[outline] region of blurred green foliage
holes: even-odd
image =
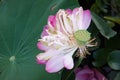
[[[114,50],[116,51],[112,51],[109,56],[108,59],[108,63],[111,68],[115,70],[120,70],[120,50]]]

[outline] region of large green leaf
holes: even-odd
[[[108,16],[105,16],[104,18],[110,21],[120,24],[120,18]]]
[[[111,71],[108,75],[108,80],[120,80],[120,71]]]
[[[78,4],[77,0],[2,0],[2,1],[0,4],[0,80],[60,80],[60,76],[58,73],[54,74],[49,74],[44,70],[44,66],[38,65],[36,64],[35,57],[40,51],[38,50],[36,46],[37,40],[39,37],[41,33],[42,29],[45,24],[47,24],[47,19],[48,15],[53,14],[59,10],[61,8],[65,8],[63,9],[69,8],[73,8],[77,6],[78,6]]]
[[[96,0],[96,3],[100,10],[101,10],[106,13],[107,11],[104,7],[105,3],[103,2],[106,0]]]
[[[110,71],[112,72],[108,73],[108,80],[116,80],[114,79],[118,76],[116,75],[119,74],[119,71]],[[118,78],[118,80],[119,80],[119,79]]]
[[[120,50],[114,50],[116,51],[112,51],[110,54],[109,58],[108,59],[108,63],[111,68],[116,70],[120,70]]]
[[[94,66],[99,67],[100,67],[106,64],[107,62],[108,57],[111,50],[107,49],[103,48],[105,49],[100,49],[94,52],[93,55],[93,56],[95,60],[93,63]]]
[[[94,13],[92,13],[92,19],[98,29],[102,35],[108,39],[116,35],[116,32],[112,30],[109,26],[104,20]]]
[[[120,80],[120,72],[118,72],[114,80]]]

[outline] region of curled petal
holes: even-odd
[[[82,24],[83,20],[82,22],[83,16],[83,8],[81,7],[79,8],[75,8],[73,11],[71,16],[70,17],[70,18],[72,22],[74,32],[78,31],[76,30],[81,30],[82,28]]]
[[[68,16],[69,12],[67,15],[65,11],[66,10],[59,10],[58,14],[57,12],[56,18],[58,22],[57,26],[58,25],[60,27],[61,31],[62,32],[67,35],[70,33],[72,33],[72,25]],[[69,10],[68,10],[66,11],[71,11]]]
[[[69,27],[69,22],[68,24],[66,20],[66,22],[65,24],[65,20],[67,16],[67,13],[66,15],[65,10],[61,10],[63,9],[59,10],[57,14],[56,13],[56,18],[58,22],[57,21],[57,25],[58,29],[60,29],[62,33],[67,34],[68,34],[67,30],[66,29],[66,25],[64,25],[67,23],[68,26],[67,27]]]
[[[52,25],[51,26],[51,27],[55,27],[56,25],[56,16],[52,15],[48,17],[48,24]]]
[[[67,14],[72,14],[72,10],[70,9],[68,9],[66,10]]]

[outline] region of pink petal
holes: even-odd
[[[78,74],[78,75],[87,74],[93,74],[94,72],[88,68],[89,69],[81,69]]]
[[[84,74],[80,75],[77,75],[75,79],[76,80],[93,80],[94,79],[94,75],[92,74]],[[96,79],[95,78],[95,80],[96,80]]]
[[[63,59],[64,66],[68,69],[72,69],[74,66],[73,58],[72,57],[77,48],[78,47],[67,47],[65,51],[64,51],[66,54]]]
[[[47,31],[48,29],[48,25],[46,25],[43,30],[42,35],[41,33],[41,37],[47,36],[48,35]]]
[[[36,60],[38,64],[46,64],[46,62],[48,61],[41,56],[45,54],[43,53],[41,53],[36,56]]]
[[[67,25],[64,24],[66,17],[65,11],[61,9],[61,11],[60,9],[56,15],[57,23],[57,28],[64,34],[68,34],[68,33],[65,27]],[[66,22],[69,28],[69,24],[67,22],[66,20]]]
[[[67,9],[66,11],[68,14],[72,14],[72,10],[71,9]]]
[[[95,69],[91,69],[87,66],[84,66],[84,68],[80,69],[79,72],[75,73],[76,75],[76,79],[74,80],[107,80],[100,72]]]
[[[68,55],[66,55],[63,60],[64,66],[68,69],[72,69],[74,65],[73,59],[72,56]]]
[[[56,25],[56,16],[52,15],[48,17],[48,23],[51,27],[55,27]]]
[[[41,53],[36,56],[37,60],[37,63],[40,64],[46,64],[47,61],[51,58],[57,55],[58,53],[58,51],[51,49],[45,52],[46,53]]]
[[[58,72],[59,71],[64,67],[63,62],[63,56],[58,56],[51,58],[46,64],[46,71],[50,73]]]
[[[71,22],[72,20],[73,28],[74,32],[78,31],[76,30],[81,30],[82,28],[82,24],[83,20],[82,22],[83,14],[83,8],[81,7],[79,8],[75,8],[73,11],[71,17],[70,15]]]
[[[66,33],[69,35],[68,33],[72,33],[73,29],[72,31],[72,27],[68,17],[67,14],[66,15],[64,11],[60,16],[61,16],[61,20],[63,24],[64,27],[61,27],[65,29],[62,29],[66,31],[64,32],[68,32]]]
[[[72,13],[72,14],[76,14],[79,10],[79,8],[75,8]],[[80,8],[81,8],[81,7],[80,6]]]
[[[108,80],[103,76],[105,75],[103,75],[98,71],[95,69],[92,70],[95,72],[95,73],[97,80]]]
[[[88,79],[93,80],[89,78],[94,78],[94,72],[92,70],[88,69],[81,69],[80,71],[76,73],[76,79],[74,80],[86,80]]]
[[[57,55],[52,57],[46,64],[46,71],[48,71],[50,73],[56,72],[60,71],[63,67],[65,67],[69,69],[71,69],[73,66],[73,64],[72,56],[75,51],[77,48],[75,47],[64,47],[60,48],[60,49],[56,51]],[[70,60],[70,64],[67,64],[67,61],[69,61],[69,58]],[[66,55],[67,53],[68,55],[69,56]],[[71,58],[70,58],[68,57],[72,57]],[[67,59],[66,60],[66,58],[67,58]],[[65,65],[64,66],[64,64],[65,64]],[[68,62],[68,63],[69,63],[69,62]],[[72,62],[72,63],[71,63],[71,62]]]
[[[45,45],[40,42],[38,42],[37,45],[38,49],[43,50],[48,50],[49,48],[49,47]]]
[[[90,68],[89,70],[88,66],[84,66],[83,70],[82,68],[78,69],[79,70],[75,72],[76,76],[75,80],[86,80],[90,78],[95,78],[94,77],[94,73]],[[91,80],[93,79],[89,79]]]
[[[78,9],[75,19],[76,17],[76,26],[77,26],[79,30],[83,29],[82,25],[83,23],[83,8],[81,7],[80,6],[79,11]]]
[[[86,28],[87,30],[89,26],[91,21],[91,14],[89,10],[85,10],[83,13],[83,18],[82,29],[86,30]]]
[[[37,61],[38,64],[46,64],[47,60],[41,60],[37,57],[36,61]]]

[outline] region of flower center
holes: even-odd
[[[75,38],[78,44],[78,45],[83,46],[87,43],[85,42],[88,42],[89,41],[91,37],[89,32],[86,30],[79,30],[75,32],[74,35]]]

